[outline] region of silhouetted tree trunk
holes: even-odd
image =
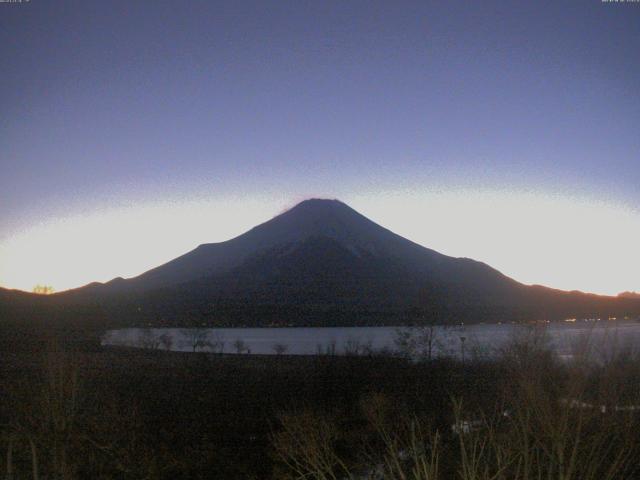
[[[37,447],[33,438],[29,436],[30,450],[31,448],[32,471],[32,476],[33,480],[39,480],[39,469],[38,460]]]
[[[43,398],[43,414],[46,424],[46,435],[50,450],[52,471],[56,479],[67,480],[72,478],[72,468],[69,462],[68,449],[73,433],[78,403],[78,370],[77,366],[67,353],[59,349],[57,344],[53,344],[48,353],[47,360],[45,386]]]
[[[6,460],[6,477],[5,475],[6,480],[14,480],[13,463],[13,436],[9,434],[8,440]]]

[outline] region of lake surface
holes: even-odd
[[[296,355],[309,355],[328,352],[337,354],[354,353],[366,354],[371,351],[398,350],[398,331],[407,331],[402,327],[312,327],[308,328],[231,328],[177,329],[169,328],[147,329],[133,328],[108,331],[101,343],[105,345],[168,349],[176,351],[194,351],[208,351],[228,353],[274,354],[278,352]],[[545,337],[552,348],[562,356],[571,357],[587,340],[597,353],[605,354],[615,349],[640,347],[640,321],[578,321],[543,324],[485,324],[449,327],[433,327],[433,355],[476,356],[490,356],[516,338]],[[412,330],[416,334],[420,334],[420,330]],[[160,338],[166,339],[164,344],[160,342]]]

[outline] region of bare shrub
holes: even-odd
[[[281,416],[281,430],[273,435],[273,445],[285,471],[279,478],[316,479],[360,478],[394,480],[432,480],[448,478],[463,480],[605,480],[637,478],[633,460],[638,454],[636,426],[640,410],[615,408],[611,391],[640,373],[640,364],[634,356],[624,355],[610,365],[626,366],[631,376],[615,377],[616,367],[601,363],[561,362],[552,351],[545,330],[520,330],[502,350],[502,356],[494,360],[494,367],[503,372],[502,393],[492,411],[467,411],[460,400],[454,401],[452,410],[453,426],[451,432],[441,432],[434,428],[427,418],[416,416],[398,402],[379,394],[364,397],[361,403],[362,426],[357,429],[336,421],[335,417],[315,413],[289,414]]]
[[[93,458],[94,478],[152,479],[157,478],[167,478],[166,472],[180,467],[171,449],[165,449],[158,451],[157,447],[153,447],[153,440],[150,436],[145,415],[137,402],[119,402],[115,396],[105,398],[100,409],[100,415],[93,415],[87,419],[87,432],[86,439],[93,449]]]
[[[530,331],[509,345],[505,351],[505,362],[508,367],[508,382],[505,390],[509,419],[499,430],[492,426],[487,427],[490,449],[494,454],[509,458],[510,478],[604,479],[629,478],[630,459],[636,450],[633,439],[633,415],[627,412],[613,413],[599,406],[607,404],[612,393],[609,374],[598,375],[595,364],[587,361],[588,355],[576,357],[570,362],[561,364],[550,350],[549,341],[545,331]],[[585,343],[581,347],[586,353],[591,347]]]
[[[284,414],[279,417],[281,430],[272,436],[272,443],[276,455],[283,463],[287,467],[285,475],[289,478],[311,478],[321,480],[355,479],[350,469],[343,461],[337,452],[336,445],[339,438],[339,431],[333,419],[321,414],[308,411],[297,413]]]
[[[282,355],[286,353],[288,349],[288,345],[279,343],[273,345],[273,350],[276,355]]]
[[[344,354],[348,356],[371,355],[373,352],[372,341],[364,342],[358,338],[353,337],[349,337],[345,343],[344,350]]]
[[[394,479],[435,480],[439,477],[441,443],[439,432],[431,428],[428,422],[415,416],[399,410],[395,404],[385,395],[375,394],[362,399],[361,406],[364,416],[368,423],[373,435],[365,445],[363,458],[365,467],[364,472],[369,478]]]
[[[16,469],[15,459],[28,457],[30,461],[30,475],[35,480],[39,479],[41,470],[47,473],[50,477],[65,480],[74,478],[77,459],[73,454],[80,442],[80,433],[78,428],[79,396],[79,369],[77,361],[73,355],[63,350],[55,339],[49,339],[41,367],[36,376],[7,386],[9,394],[4,400],[8,407],[9,421],[4,430],[7,442],[5,473],[7,478],[16,478],[19,473]]]
[[[318,343],[316,347],[317,355],[320,356],[335,356],[337,352],[337,343],[335,339],[331,339],[327,345],[323,346],[322,344]]]

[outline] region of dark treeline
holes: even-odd
[[[118,293],[103,297],[97,296],[89,301],[72,297],[57,299],[71,305],[77,301],[79,305],[99,306],[109,319],[115,319],[124,326],[189,326],[206,324],[210,326],[234,327],[287,326],[386,326],[434,323],[442,324],[544,320],[554,321],[569,318],[607,318],[612,316],[636,318],[640,316],[640,303],[635,299],[614,299],[592,295],[558,292],[557,296],[546,288],[541,294],[545,301],[532,297],[530,305],[502,303],[468,302],[455,301],[456,292],[421,292],[425,299],[422,304],[410,305],[381,304],[376,308],[367,305],[333,304],[329,302],[319,302],[313,298],[295,297],[297,302],[285,301],[274,303],[259,302],[252,298],[229,299],[187,290],[165,289],[126,295]]]
[[[178,327],[207,326],[211,327],[354,326],[399,326],[403,325],[510,322],[524,322],[544,320],[555,321],[570,318],[640,318],[640,301],[635,298],[615,298],[554,290],[542,287],[515,286],[501,297],[487,297],[480,291],[472,291],[457,285],[424,285],[414,288],[413,301],[401,296],[393,290],[399,288],[390,284],[388,290],[360,285],[357,290],[350,290],[348,285],[340,285],[339,296],[326,296],[337,289],[323,283],[287,294],[278,283],[272,290],[259,294],[251,290],[225,295],[218,285],[207,280],[174,287],[148,290],[120,289],[106,285],[92,285],[79,289],[52,295],[38,295],[0,289],[0,329],[5,328],[10,333],[16,329],[71,328],[82,330],[133,327]]]
[[[475,303],[451,303],[437,295],[429,296],[439,298],[426,306],[383,307],[374,309],[353,305],[336,305],[305,302],[269,304],[204,296],[172,289],[143,292],[79,295],[74,292],[44,296],[3,291],[0,288],[0,315],[3,320],[1,326],[13,325],[11,329],[45,325],[52,329],[61,324],[82,330],[134,327],[190,327],[194,326],[229,327],[315,326],[319,327],[340,326],[401,326],[405,325],[516,322],[545,320],[556,321],[568,318],[640,318],[640,302],[636,299],[617,299],[580,294],[575,302],[568,304],[566,292],[558,293],[557,302],[537,303],[530,307]],[[549,292],[545,288],[545,296],[549,298]]]

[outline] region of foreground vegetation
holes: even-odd
[[[596,357],[586,342],[571,362],[560,361],[548,348],[542,335],[530,335],[515,339],[506,349],[492,359],[411,359],[401,356],[365,354],[347,356],[324,354],[312,357],[228,355],[128,349],[70,348],[58,340],[47,341],[39,352],[3,351],[1,367],[0,439],[2,476],[12,479],[227,479],[244,478],[267,479],[504,479],[602,479],[635,478],[640,473],[638,420],[640,357],[630,350],[618,350]]]

